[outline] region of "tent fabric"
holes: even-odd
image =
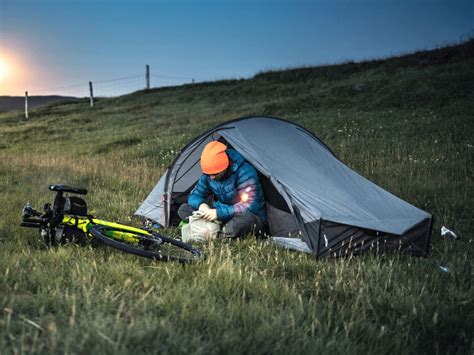
[[[294,250],[307,253],[311,253],[312,252],[305,242],[298,238],[273,237],[272,236],[272,240],[279,245],[285,248]]]
[[[360,175],[342,163],[321,140],[299,125],[274,117],[245,117],[222,124],[206,132],[184,148],[137,211],[137,215],[149,218],[165,226],[172,224],[177,202],[180,198],[184,202],[189,192],[201,175],[199,160],[204,146],[212,140],[219,140],[236,150],[255,167],[269,188],[266,196],[268,204],[270,231],[272,231],[272,215],[275,223],[283,214],[293,227],[286,230],[281,222],[277,229],[282,231],[280,237],[287,237],[298,227],[303,240],[315,254],[328,254],[336,250],[349,250],[341,245],[348,239],[364,239],[364,249],[376,242],[381,243],[383,235],[385,245],[397,242],[399,249],[410,244],[413,248],[427,253],[432,218],[430,214],[393,195]],[[422,226],[421,239],[409,233],[418,233],[413,232],[415,226]],[[283,207],[276,208],[270,202],[275,196]],[[325,237],[322,229],[332,230]],[[410,238],[420,239],[415,246]],[[326,246],[332,243],[334,248]]]
[[[165,182],[168,171],[167,169],[162,176],[157,184],[150,193],[145,201],[143,202],[135,213],[135,215],[145,217],[158,223],[162,226],[166,224],[164,212],[164,201],[163,197],[165,189]]]
[[[265,119],[244,120],[237,128],[224,131],[222,135],[249,161],[258,161],[266,173],[276,177],[293,198],[293,203],[300,208],[304,220],[308,222],[318,219],[323,219],[364,228],[380,230],[388,233],[401,234],[415,223],[429,216],[427,213],[394,196],[356,173],[337,159],[323,146],[302,130],[285,122],[277,121],[265,125]]]

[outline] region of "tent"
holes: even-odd
[[[313,253],[317,258],[331,255],[358,254],[373,248],[380,250],[402,250],[417,255],[427,255],[432,225],[431,215],[391,194],[358,174],[342,163],[320,139],[301,126],[279,118],[258,116],[240,118],[220,124],[192,140],[177,156],[135,214],[152,220],[165,227],[178,224],[177,209],[187,198],[201,174],[199,159],[204,146],[212,140],[218,140],[241,153],[245,159],[257,169],[263,186],[266,202],[269,232],[280,243]]]

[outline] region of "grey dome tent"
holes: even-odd
[[[199,160],[204,146],[212,140],[218,140],[241,153],[245,159],[257,169],[263,186],[266,200],[269,233],[279,241],[291,239],[303,244],[307,250],[317,257],[324,257],[329,255],[358,254],[373,248],[381,250],[402,250],[417,255],[427,255],[432,225],[431,215],[391,194],[358,174],[342,163],[321,140],[303,127],[288,121],[271,117],[244,117],[218,125],[191,141],[177,156],[135,214],[147,218],[167,227],[178,223],[177,208],[185,201],[201,175]]]

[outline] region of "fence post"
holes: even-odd
[[[28,91],[25,91],[25,117],[27,120],[29,116],[28,115]]]
[[[150,66],[148,65],[146,65],[146,90],[149,90],[150,88]]]
[[[92,82],[89,82],[90,96],[90,106],[93,107],[94,103],[93,88]]]

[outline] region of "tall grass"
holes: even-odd
[[[473,257],[473,178],[474,58],[465,47],[455,47],[450,57],[430,52],[373,63],[286,71],[259,75],[251,80],[240,80],[153,90],[99,101],[92,110],[85,101],[34,109],[29,120],[16,113],[0,114],[0,348],[4,353],[280,353],[468,353],[474,350]],[[402,254],[370,254],[355,258],[315,260],[310,256],[281,249],[266,241],[251,237],[237,241],[218,240],[202,246],[208,258],[202,263],[185,266],[147,261],[100,246],[80,248],[72,245],[46,250],[36,232],[18,227],[21,208],[27,200],[39,207],[53,197],[46,187],[49,183],[60,182],[88,187],[87,201],[96,216],[138,225],[132,214],[179,151],[193,137],[216,124],[232,118],[254,114],[275,115],[298,122],[322,138],[342,161],[364,176],[435,216],[430,258],[415,258]],[[460,240],[440,236],[442,224],[459,234]],[[165,232],[176,235],[180,232],[171,229]]]

